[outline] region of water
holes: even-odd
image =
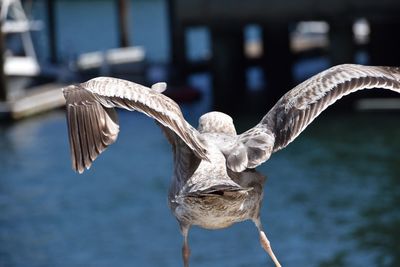
[[[180,266],[182,240],[176,221],[168,210],[166,198],[171,170],[171,155],[169,146],[153,121],[140,114],[125,112],[120,113],[121,132],[118,141],[97,159],[91,170],[80,176],[72,172],[70,163],[64,115],[61,111],[0,128],[0,267],[50,266]],[[262,213],[262,220],[275,251],[283,266],[399,266],[399,248],[400,158],[398,154],[400,147],[400,131],[398,114],[324,114],[286,149],[276,154],[259,169],[268,176]],[[257,231],[250,221],[223,230],[213,231],[193,228],[189,234],[192,253],[191,262],[193,266],[273,266],[259,245]],[[203,111],[196,104],[183,109],[191,123],[195,124],[196,117]],[[238,118],[239,125],[251,125],[259,118]]]

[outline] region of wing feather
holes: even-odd
[[[271,110],[267,114],[260,123],[266,126],[275,136],[275,142],[273,152],[277,151],[285,147],[297,137],[321,112],[344,96],[359,90],[375,88],[377,87],[391,90],[396,92],[400,92],[400,68],[366,66],[346,64],[333,67],[305,81],[283,96]]]
[[[79,135],[76,134],[77,128],[76,118],[75,114],[75,110],[71,108],[72,109],[68,109],[67,114],[68,121],[69,139],[71,150],[72,165],[75,170],[78,166],[77,162],[80,161],[80,154],[77,154],[76,147],[80,147],[79,139]]]
[[[344,96],[362,89],[381,88],[391,90],[396,92],[400,92],[400,68],[392,67],[383,67],[365,66],[349,64],[334,66],[314,76],[300,84],[284,95],[256,126],[244,133],[238,136],[237,142],[225,154],[228,160],[227,164],[230,169],[234,171],[244,171],[243,164],[248,168],[253,168],[268,160],[271,154],[285,147],[297,137],[321,112]],[[229,155],[238,150],[244,151],[246,157],[242,156],[239,158],[246,158],[240,162],[229,161]],[[259,146],[263,153],[248,145],[250,140],[256,138],[263,140]],[[242,163],[247,161],[247,165]],[[242,147],[243,143],[246,149]],[[235,157],[236,160],[240,157]]]
[[[167,128],[176,134],[193,152],[200,159],[207,159],[207,152],[199,133],[185,120],[179,107],[174,101],[155,90],[140,85],[132,82],[114,78],[102,77],[98,77],[81,84],[69,86],[63,89],[67,107],[67,118],[71,155],[73,168],[80,173],[89,168],[98,155],[104,151],[107,147],[116,141],[119,130],[117,115],[114,109],[115,107],[143,113],[159,122],[162,126]],[[160,87],[166,87],[162,83]]]
[[[96,150],[96,145],[93,131],[94,129],[94,127],[87,127],[88,131],[86,137],[88,141],[88,144],[90,161],[94,161],[97,155]],[[92,109],[90,107],[86,106],[85,107],[85,113],[88,115],[84,117],[85,119],[85,125],[89,125],[89,126],[93,125],[92,121],[93,113]]]
[[[84,115],[85,113],[84,108],[85,110],[85,105],[77,107],[79,108],[76,109],[80,111],[77,114],[77,119],[79,127],[79,132],[85,131],[86,132],[85,134],[81,134],[79,135],[82,149],[83,150],[88,152],[83,154],[82,153],[83,159],[82,159],[84,166],[88,166],[90,163],[89,152],[89,148],[87,140],[88,130],[90,127],[89,125],[86,125]]]

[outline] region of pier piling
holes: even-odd
[[[1,29],[2,24],[0,21],[0,67],[1,65],[0,72],[0,102],[2,102],[7,100],[7,96],[6,77],[4,71],[4,42],[3,33]]]

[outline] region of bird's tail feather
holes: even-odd
[[[254,189],[251,187],[245,187],[229,185],[215,185],[210,187],[203,190],[193,191],[187,194],[186,196],[189,197],[194,197],[215,196],[221,196],[228,195],[234,193],[245,193],[250,191]]]

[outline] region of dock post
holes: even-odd
[[[56,20],[55,15],[56,11],[55,7],[56,3],[55,4],[56,0],[48,0],[46,1],[47,5],[47,22],[49,41],[49,47],[50,59],[51,63],[56,63],[58,62],[57,53],[57,46],[56,25]]]
[[[2,101],[6,101],[7,99],[7,87],[6,76],[4,72],[4,62],[5,64],[4,57],[4,40],[3,33],[1,29],[2,24],[0,21],[0,68],[0,102]]]
[[[168,24],[170,40],[170,61],[172,65],[172,72],[169,79],[171,84],[176,84],[185,83],[187,76],[187,72],[185,68],[187,60],[186,59],[186,50],[185,27],[182,22],[178,21],[178,17],[176,13],[176,5],[175,0],[167,0],[168,20]]]
[[[340,20],[336,20],[330,21],[329,26],[329,50],[331,65],[335,65],[347,63],[353,63],[354,59],[355,47],[353,29],[353,21],[342,18]]]
[[[216,110],[231,113],[233,113],[239,110],[246,92],[246,86],[244,46],[243,27],[234,27],[226,25],[222,26],[214,25],[210,27],[212,43],[212,61],[211,65],[212,70],[213,90],[213,108]]]
[[[293,84],[292,71],[293,56],[290,47],[289,24],[285,22],[272,22],[267,24],[263,25],[263,64],[266,81],[266,88],[264,104],[266,109],[272,107],[281,96],[289,90],[290,90]]]
[[[127,0],[117,0],[117,13],[118,11],[117,17],[118,21],[119,39],[119,43],[120,47],[128,47],[129,45],[129,36],[128,31],[129,33],[128,20],[128,9],[129,5]]]
[[[368,50],[370,57],[370,63],[374,65],[400,66],[400,35],[398,34],[400,23],[395,19],[390,20],[388,19],[376,19],[370,21],[370,41],[368,45]]]

